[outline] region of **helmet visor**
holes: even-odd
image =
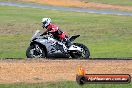
[[[42,26],[43,28],[46,27],[46,21],[44,21],[43,23],[42,21]]]
[[[44,26],[46,23],[46,21],[42,22],[43,24]]]

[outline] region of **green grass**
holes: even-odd
[[[122,0],[81,0],[87,3],[90,2],[99,3],[108,4],[117,5],[128,6],[132,6],[132,1],[130,0],[124,0],[126,1]]]
[[[132,40],[132,17],[130,16],[124,16],[108,15],[92,14],[86,13],[82,13],[63,11],[59,11],[45,10],[39,9],[25,8],[21,8],[5,6],[0,6],[0,54],[0,58],[25,58],[25,52],[27,47],[28,47],[30,39],[32,35],[35,30],[40,29],[42,30],[41,25],[41,18],[45,17],[49,17],[52,19],[53,23],[57,24],[60,28],[70,35],[76,34],[80,34],[81,36],[76,41],[84,44],[89,47],[91,54],[91,58],[98,57],[132,57]]]
[[[16,84],[2,84],[1,83],[0,88],[131,88],[132,86],[132,84],[91,84],[79,85],[75,82],[71,81],[64,81],[60,82],[51,82],[45,83],[31,84],[22,83]]]

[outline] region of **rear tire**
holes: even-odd
[[[74,45],[81,47],[83,49],[83,53],[74,52],[70,52],[72,53],[70,54],[72,58],[79,58],[88,59],[90,55],[90,52],[88,48],[84,45],[80,43],[74,43]],[[84,55],[83,56],[83,54],[84,54]]]
[[[37,50],[35,49],[35,45],[32,45],[28,47],[26,51],[26,54],[27,58],[45,58],[45,52],[43,48],[41,48],[38,44],[39,49]],[[36,45],[37,45],[37,44],[36,43]]]

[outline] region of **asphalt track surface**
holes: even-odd
[[[20,7],[24,7],[37,8],[42,9],[57,10],[66,11],[81,12],[93,13],[100,14],[106,14],[121,15],[128,16],[132,16],[132,12],[125,12],[119,11],[105,10],[100,10],[88,9],[74,8],[65,7],[55,6],[48,6],[33,4],[25,4],[19,3],[5,2],[0,2],[0,5],[13,6]]]

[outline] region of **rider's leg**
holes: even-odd
[[[64,42],[63,43],[65,42],[66,47],[68,48],[72,45],[71,42],[65,34],[66,33],[61,33],[63,34],[59,35],[60,39]]]

